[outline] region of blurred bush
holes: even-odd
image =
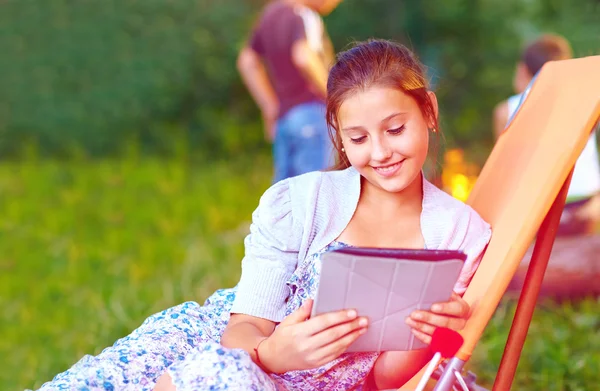
[[[145,146],[160,151],[169,146],[170,131],[198,133],[189,137],[209,151],[223,146],[223,141],[232,138],[226,132],[236,129],[236,141],[226,143],[225,148],[232,148],[241,143],[261,143],[261,132],[243,130],[248,119],[256,120],[248,99],[233,99],[246,94],[238,80],[234,64],[238,49],[249,27],[256,4],[234,0],[143,0],[71,0],[39,1],[5,1],[0,6],[0,22],[4,30],[0,43],[3,60],[0,65],[0,155],[16,154],[33,140],[42,153],[71,154],[78,150],[91,155],[111,153],[119,150],[123,139],[137,138]]]
[[[0,70],[0,152],[2,156],[19,155],[26,149],[37,148],[40,153],[59,155],[85,154],[89,155],[110,154],[122,149],[123,140],[136,139],[148,152],[171,153],[171,132],[183,135],[198,154],[206,157],[235,154],[265,147],[258,112],[241,83],[235,68],[235,57],[265,0],[57,0],[51,1],[9,0],[1,3]],[[598,54],[600,3],[594,0],[575,0],[568,2],[557,0],[452,0],[436,1],[404,0],[345,0],[326,20],[336,48],[341,51],[351,40],[379,37],[399,40],[414,48],[430,69],[430,76],[439,96],[443,127],[449,146],[470,147],[471,160],[484,161],[492,141],[490,117],[493,106],[512,93],[512,74],[523,43],[545,30],[561,33],[571,40],[577,55]]]

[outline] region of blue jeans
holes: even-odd
[[[311,102],[298,105],[291,109],[276,122],[276,132],[273,149],[275,170],[274,182],[305,173],[325,169],[333,164],[333,147],[328,135],[325,117],[325,105],[319,102]]]

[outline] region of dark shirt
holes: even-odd
[[[297,6],[281,2],[275,2],[266,7],[250,39],[250,47],[263,58],[280,105],[279,117],[283,116],[290,108],[303,103],[317,101],[323,101],[323,98],[313,91],[309,83],[293,63],[291,50],[294,43],[301,39],[307,39],[311,48],[322,52],[324,33],[323,22],[317,13],[305,7]]]

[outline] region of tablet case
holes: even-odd
[[[403,351],[423,348],[428,346],[415,338],[405,320],[414,309],[429,309],[433,303],[448,301],[466,258],[465,254],[459,251],[439,250],[376,249],[372,248],[347,247],[321,254],[322,266],[319,285],[312,310],[312,316],[328,312],[353,308],[357,310],[358,314],[369,318],[368,332],[361,336],[349,347],[348,352],[383,351]]]

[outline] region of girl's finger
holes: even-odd
[[[330,344],[359,329],[366,328],[368,324],[368,320],[364,317],[360,317],[350,322],[348,322],[331,327],[319,333],[314,335],[311,339],[311,344],[317,348],[319,348]]]
[[[303,303],[302,306],[285,318],[283,320],[280,324],[280,326],[287,326],[295,324],[304,322],[310,315],[312,309],[313,301],[312,299],[309,299]]]
[[[319,333],[334,326],[355,320],[358,316],[356,310],[350,309],[322,314],[308,320],[303,326],[304,331],[309,335],[314,335]]]
[[[432,304],[431,311],[435,313],[449,315],[451,316],[465,318],[469,316],[470,310],[470,306],[466,301],[459,297],[455,298],[453,296],[453,299],[447,302]]]
[[[411,331],[415,336],[418,339],[424,343],[428,345],[431,343],[431,336],[430,336],[419,331],[414,329],[411,330]]]
[[[435,326],[425,323],[414,321],[413,319],[409,318],[405,321],[412,329],[420,332],[427,335],[432,335],[435,329]]]
[[[324,358],[332,357],[336,358],[340,355],[344,353],[347,349],[357,338],[365,333],[367,329],[365,328],[360,328],[329,344],[323,347],[319,351],[319,355]]]
[[[411,313],[410,319],[416,323],[421,323],[430,325],[436,327],[440,327],[449,328],[455,330],[462,330],[466,323],[466,319],[462,318],[435,314],[430,312],[422,311]]]

